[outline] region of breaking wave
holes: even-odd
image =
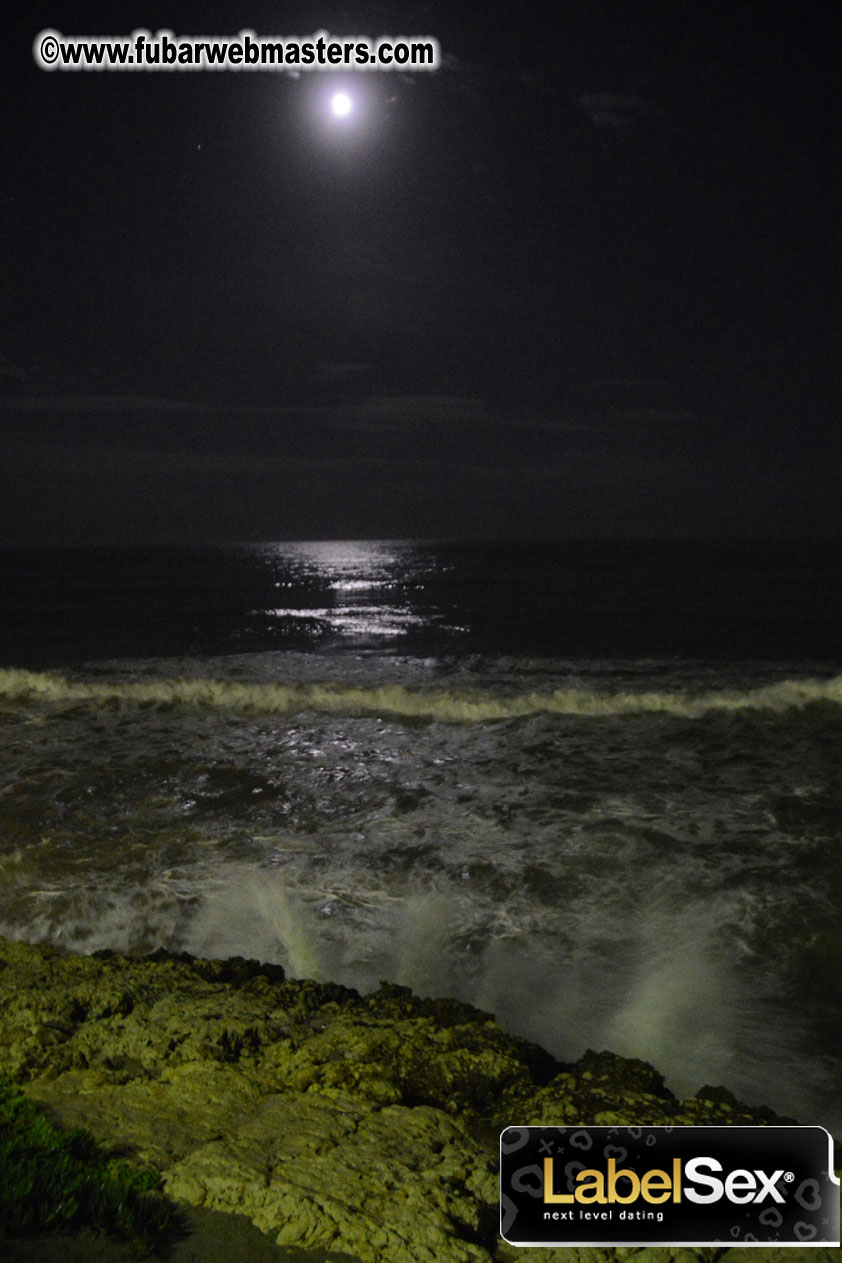
[[[153,708],[190,707],[260,714],[289,715],[308,711],[336,715],[373,715],[388,719],[421,719],[435,722],[467,724],[547,714],[605,717],[654,712],[694,720],[710,714],[751,711],[778,713],[819,705],[842,706],[842,674],[828,679],[785,680],[754,689],[700,692],[647,690],[607,691],[574,686],[502,696],[490,690],[447,689],[389,684],[378,687],[365,687],[344,683],[246,683],[200,678],[146,680],[141,682],[78,681],[52,674],[8,669],[0,671],[0,703],[81,704],[96,708],[122,704]]]

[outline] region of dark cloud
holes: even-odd
[[[636,129],[660,121],[660,117],[652,105],[638,97],[607,93],[595,93],[578,95],[577,103],[596,127],[606,127],[622,131]]]
[[[116,412],[154,411],[158,412],[191,410],[191,405],[181,401],[139,396],[53,395],[33,394],[28,396],[18,396],[0,397],[0,411],[15,414],[42,412],[69,414],[80,412],[89,415]]]

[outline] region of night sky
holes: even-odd
[[[838,298],[838,38],[831,6],[670,3],[594,5],[358,5],[79,3],[35,1],[2,18],[2,268],[0,350],[0,545],[312,538],[839,535],[841,523]],[[128,35],[138,27],[192,35],[400,34],[436,36],[445,60],[439,73],[44,73],[33,63],[32,38],[46,26],[68,35]],[[329,116],[329,94],[343,86],[356,106],[345,121]]]

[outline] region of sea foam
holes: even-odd
[[[826,679],[789,679],[747,690],[720,690],[703,692],[646,690],[601,691],[576,686],[502,696],[490,690],[411,688],[397,683],[370,688],[338,682],[320,684],[246,683],[200,678],[145,680],[141,682],[91,681],[74,680],[58,675],[14,669],[0,670],[0,703],[84,704],[93,707],[120,704],[157,708],[176,707],[211,708],[241,712],[288,715],[307,711],[338,715],[374,715],[389,719],[418,719],[448,723],[478,723],[543,714],[575,715],[597,717],[654,712],[693,720],[714,713],[757,711],[778,713],[814,705],[842,706],[842,674]]]

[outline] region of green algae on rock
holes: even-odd
[[[771,1111],[744,1107],[724,1089],[706,1089],[690,1101],[678,1102],[652,1066],[606,1053],[591,1053],[565,1066],[534,1045],[506,1033],[490,1015],[453,1000],[420,1000],[407,989],[386,984],[367,998],[335,984],[287,980],[279,967],[240,960],[217,962],[159,953],[144,959],[105,953],[80,958],[53,949],[0,940],[0,1068],[65,1127],[85,1126],[101,1141],[160,1171],[166,1195],[181,1204],[243,1214],[280,1245],[333,1253],[366,1263],[388,1258],[396,1263],[485,1263],[522,1256],[498,1240],[498,1132],[510,1124],[763,1123],[777,1121]],[[712,1258],[722,1251],[564,1250],[564,1260],[621,1258]],[[543,1263],[563,1254],[543,1249]]]

